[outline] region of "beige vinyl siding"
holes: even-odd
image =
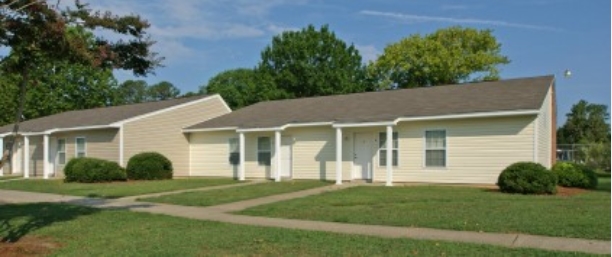
[[[258,137],[270,137],[271,141],[271,165],[275,164],[274,159],[274,132],[264,132],[260,133],[245,133],[245,178],[272,178],[272,166],[258,165],[258,150],[257,145],[258,141]]]
[[[309,127],[289,129],[282,134],[289,135],[295,140],[292,147],[293,155],[292,161],[293,169],[293,179],[316,179],[331,180],[335,179],[335,148],[335,131],[329,126],[323,127]]]
[[[238,138],[238,134],[232,131],[225,131],[223,132],[209,132],[191,133],[190,138],[190,152],[191,176],[211,176],[236,177],[237,173],[237,166],[234,166],[229,163],[229,138]]]
[[[403,122],[393,129],[399,132],[399,166],[394,168],[393,178],[395,182],[424,182],[447,183],[479,183],[492,184],[496,183],[499,173],[510,164],[519,161],[531,161],[533,157],[533,132],[535,116],[522,116],[520,117],[490,118],[481,118],[423,122]],[[425,143],[424,135],[426,130],[446,130],[446,167],[438,168],[429,168],[424,166],[425,153],[424,149]],[[374,158],[375,165],[374,180],[384,182],[386,174],[385,167],[379,167],[377,157]]]
[[[43,136],[29,136],[29,149],[31,160],[30,158],[29,171],[29,175],[33,177],[38,176],[43,176],[43,163],[44,165],[43,156],[44,151],[43,146]]]
[[[219,96],[212,96],[202,100],[191,102],[177,108],[166,110],[159,113],[131,121],[127,122],[123,125],[124,133],[124,165],[126,165],[130,157],[141,152],[155,151],[164,155],[172,161],[175,176],[189,176],[189,150],[188,135],[181,132],[183,128],[230,112],[225,105]]]
[[[52,134],[49,139],[50,149],[49,147],[50,155],[55,158],[51,161],[52,165],[52,169],[56,171],[58,176],[63,176],[63,165],[59,165],[57,162],[57,139],[66,139],[66,162],[75,157],[76,155],[76,138],[85,138],[86,157],[90,157],[108,160],[114,162],[118,162],[119,158],[119,136],[118,129],[112,128],[114,129],[104,129],[80,131],[62,132]]]
[[[551,166],[551,160],[552,134],[552,109],[551,105],[552,93],[552,87],[548,93],[540,110],[537,120],[537,162],[543,165],[548,168],[552,167]]]

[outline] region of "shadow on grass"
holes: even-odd
[[[54,223],[72,220],[80,216],[93,214],[100,211],[96,209],[80,206],[65,204],[41,203],[33,204],[14,204],[0,205],[0,242],[15,242],[32,232],[39,229],[53,224]]]
[[[40,203],[18,204],[0,204],[0,242],[10,243],[19,241],[23,237],[37,230],[57,223],[70,221],[80,217],[97,213],[103,209],[110,210],[122,210],[139,209],[151,207],[151,204],[136,204],[132,203],[111,205],[107,199],[85,198],[64,202],[66,203]]]

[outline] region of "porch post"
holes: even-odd
[[[240,181],[244,181],[245,179],[245,136],[243,132],[242,132],[240,133],[239,134],[239,167],[238,176]]]
[[[24,136],[24,158],[23,177],[28,179],[29,175],[30,155],[29,146],[29,136]]]
[[[391,125],[386,126],[386,186],[392,186],[393,184],[393,173],[392,175],[393,169],[393,164],[392,160],[393,156],[392,154],[393,144],[393,129]]]
[[[279,130],[275,131],[275,148],[274,146],[275,154],[275,167],[276,173],[275,182],[280,182],[281,180],[281,148],[281,133]]]
[[[336,127],[336,185],[341,185],[342,183],[342,133],[342,129],[338,127],[337,129]]]
[[[46,133],[43,137],[43,177],[44,179],[48,179],[49,177],[50,170],[49,159],[49,135],[47,134]]]

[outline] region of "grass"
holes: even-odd
[[[139,199],[143,201],[174,204],[178,205],[197,206],[209,206],[245,200],[258,198],[272,195],[292,192],[330,185],[330,182],[311,180],[292,180],[294,181],[271,182],[225,189],[199,192],[190,192],[151,198]]]
[[[137,181],[104,183],[65,183],[61,180],[44,180],[36,179],[12,181],[0,183],[0,189],[19,190],[24,191],[50,193],[68,195],[107,198],[113,198],[177,190],[213,186],[237,183],[237,181],[227,178],[212,179],[208,178],[204,179],[198,178],[192,179],[179,179],[151,181]]]
[[[330,221],[334,222],[414,227],[423,227],[458,230],[512,233],[516,232],[530,234],[610,240],[610,179],[600,179],[600,187],[596,190],[573,196],[542,196],[505,194],[479,188],[439,186],[377,187],[362,186],[289,201],[258,206],[239,212],[247,215],[280,217],[294,219]]]
[[[3,175],[5,176],[1,176],[0,179],[1,180],[8,180],[13,179],[20,178],[23,176],[17,175]]]
[[[0,232],[0,237],[6,242],[25,242],[32,238],[54,242],[58,245],[44,255],[59,256],[405,256],[409,255],[428,256],[591,256],[586,254],[561,252],[460,243],[405,239],[389,239],[374,237],[286,229],[239,225],[187,219],[121,210],[101,210],[64,204],[26,204],[22,205],[0,205],[0,219],[3,223]],[[11,248],[10,243],[0,243],[0,252],[7,253]],[[19,253],[28,252],[28,248],[18,249]]]

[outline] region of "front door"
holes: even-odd
[[[292,137],[282,137],[281,142],[281,176],[284,177],[291,177],[292,171],[292,145],[293,141]]]
[[[372,154],[371,153],[371,133],[355,133],[354,140],[354,159],[352,179],[371,179]]]

